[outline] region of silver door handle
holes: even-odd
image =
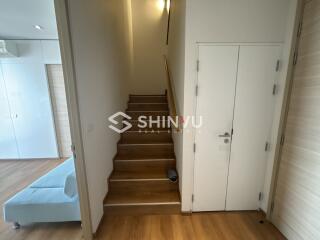
[[[221,135],[218,136],[222,138],[226,138],[230,137],[230,135],[227,131],[225,134]]]

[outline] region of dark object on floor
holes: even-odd
[[[171,180],[169,181],[176,182],[177,182],[178,176],[177,177],[177,172],[173,169],[169,169],[167,173],[167,177]]]
[[[264,224],[264,221],[262,220],[259,221],[260,224]]]
[[[21,227],[19,223],[15,222],[14,221],[12,228],[16,230],[19,229],[21,228],[19,227]]]

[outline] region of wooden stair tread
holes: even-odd
[[[134,139],[122,139],[117,143],[120,144],[151,144],[149,145],[156,144],[173,144],[173,140],[171,139],[156,139],[158,138],[151,139],[147,139],[139,138],[139,136]],[[143,134],[142,132],[141,134]]]
[[[158,192],[171,191],[178,191],[179,186],[178,182],[172,182],[168,179],[157,179],[149,180],[151,179],[148,179],[144,180],[132,180],[114,181],[110,181],[109,186],[109,190],[112,191],[128,192],[133,191],[137,191],[137,188],[139,191],[143,191],[147,192],[152,191],[156,188]]]
[[[169,110],[131,110],[127,109],[126,112],[127,114],[131,112],[142,113],[141,115],[143,115],[147,113],[155,113],[153,112],[158,113],[169,113]]]
[[[129,102],[127,103],[168,103],[166,95],[130,95],[129,98]]]
[[[121,204],[127,205],[134,204],[142,204],[163,203],[169,203],[167,204],[173,203],[180,204],[180,200],[179,196],[178,191],[167,191],[163,192],[151,191],[146,192],[140,191],[122,192],[110,191],[104,202],[105,205],[110,205],[110,204],[114,205]]]
[[[110,179],[110,181],[117,180],[133,180],[152,179],[167,179],[167,175],[165,171],[158,171],[146,172],[138,171],[134,172],[124,171],[114,171],[111,176]]]
[[[169,152],[158,154],[153,154],[147,155],[144,153],[139,153],[132,155],[134,154],[121,154],[121,152],[118,152],[114,159],[115,160],[137,160],[154,159],[175,159],[175,157],[173,152]]]
[[[121,134],[121,138],[120,142],[123,143],[136,143],[134,142],[141,143],[152,143],[167,142],[171,143],[173,142],[171,133],[166,132],[168,131],[156,132],[138,132],[129,131]]]
[[[141,205],[137,206],[131,205],[109,206],[104,206],[104,211],[106,215],[111,216],[134,216],[155,215],[165,215],[180,214],[181,212],[181,204],[176,203],[178,204],[162,204],[154,205],[156,204],[150,205]]]
[[[166,97],[166,95],[164,94],[157,94],[153,95],[147,94],[131,94],[128,96],[133,97]]]
[[[161,132],[171,133],[171,128],[165,125],[164,127],[160,126],[159,128],[156,124],[149,125],[145,128],[140,128],[137,122],[133,121],[127,121],[132,124],[132,127],[126,131],[124,132],[126,133],[135,132],[151,134],[154,133],[163,133]]]
[[[162,102],[156,103],[145,103],[139,102],[141,103],[133,102],[129,102],[128,105],[128,111],[169,111],[169,108],[167,103],[160,103]]]
[[[168,103],[164,102],[130,102],[129,100],[128,104],[129,106],[132,105],[166,105],[167,107]]]

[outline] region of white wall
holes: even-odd
[[[107,118],[112,114],[120,110],[124,110],[126,101],[125,80],[125,76],[127,61],[125,51],[127,45],[122,37],[122,31],[127,31],[121,19],[124,19],[124,8],[125,4],[120,4],[120,0],[112,0],[108,1],[100,0],[91,1],[81,0],[69,0],[69,15],[75,67],[80,117],[82,131],[86,169],[89,192],[90,206],[93,228],[95,232],[103,214],[103,201],[108,189],[107,183],[107,179],[113,168],[113,164],[112,160],[117,151],[116,146],[119,136],[108,128]]]
[[[165,81],[166,79],[164,67],[163,55],[166,51],[166,40],[167,18],[167,11],[158,9],[158,0],[131,0],[132,13],[133,53],[133,74],[130,83],[130,88],[129,92],[133,94],[163,94],[165,90]]]
[[[248,0],[187,0],[186,13],[186,37],[185,58],[186,56],[185,69],[183,111],[183,115],[187,116],[195,114],[195,94],[194,94],[197,77],[196,67],[197,53],[197,42],[284,42],[288,16],[291,0],[270,0],[266,1]],[[192,129],[185,129],[183,136],[183,142],[182,197],[182,211],[190,211],[192,208],[191,196],[193,191],[193,163],[194,157],[193,148],[194,134]]]
[[[186,0],[177,0],[172,2],[171,7],[169,42],[168,49],[168,63],[171,76],[173,84],[174,96],[177,109],[177,114],[181,116],[184,106],[184,94],[185,52],[185,20]],[[179,185],[181,192],[183,183],[182,178],[182,170],[183,158],[182,154],[183,140],[183,135],[180,131],[180,133],[173,132],[173,136],[175,151],[177,166],[177,170],[180,178]]]

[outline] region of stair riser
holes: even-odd
[[[129,103],[167,103],[167,97],[163,96],[159,97],[142,97],[130,96],[129,101]]]
[[[149,206],[151,205],[133,206],[105,206],[104,209],[105,214],[110,216],[115,215],[113,216],[118,216],[122,215],[129,216],[150,215],[155,215],[160,214],[158,215],[175,214],[180,214],[181,212],[181,205],[179,204],[169,204],[167,205],[155,205]]]
[[[173,151],[173,146],[172,144],[168,145],[135,145],[131,144],[127,145],[120,145],[119,143],[118,147],[118,151],[120,155],[130,155],[130,154],[134,155],[138,155],[142,153],[144,153],[145,156],[154,155],[165,153],[172,153]]]
[[[133,111],[168,111],[168,105],[166,104],[129,104],[128,106],[128,110]]]
[[[167,172],[168,169],[175,169],[175,165],[176,165],[175,161],[171,160],[162,160],[160,161],[115,161],[114,163],[114,167],[115,171],[132,172],[147,172],[160,171]]]
[[[141,116],[143,116],[147,117],[147,119],[143,118],[143,120],[150,120],[148,119],[157,120],[163,120],[164,115],[166,117],[170,116],[169,115],[169,112],[163,111],[165,112],[160,111],[150,112],[152,111],[146,112],[136,112],[138,111],[133,112],[127,111],[126,114],[130,116],[133,120],[139,120],[137,119]],[[154,125],[156,125],[155,123]]]
[[[172,142],[172,137],[171,133],[164,132],[162,133],[145,133],[143,132],[139,133],[131,132],[126,132],[121,135],[121,141],[128,141],[133,142],[137,140],[137,141],[141,140],[139,141],[159,142]]]
[[[151,181],[111,181],[109,184],[109,189],[112,191],[126,192],[135,191],[142,191],[149,192],[155,189],[160,192],[178,190],[178,183],[173,183],[168,180],[159,180],[155,181],[149,180]]]

